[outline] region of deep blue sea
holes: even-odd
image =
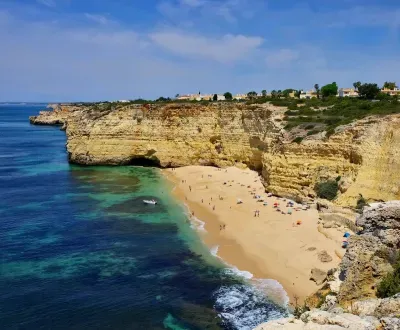
[[[202,329],[251,329],[263,321],[285,315],[285,310],[271,303],[264,294],[212,255],[200,241],[193,226],[188,220],[183,207],[170,196],[171,188],[157,169],[137,167],[82,167],[68,164],[65,148],[65,133],[57,127],[30,126],[28,116],[37,114],[46,105],[0,105],[0,329],[8,329]],[[155,198],[160,202],[157,206],[144,205],[142,199]]]

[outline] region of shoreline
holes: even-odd
[[[257,173],[250,170],[242,170],[232,167],[225,169],[197,166],[189,166],[181,168],[161,170],[165,177],[174,184],[172,195],[185,205],[188,210],[190,220],[193,224],[197,219],[204,223],[204,231],[194,228],[205,245],[219,258],[228,266],[238,270],[257,286],[261,286],[266,293],[275,303],[288,306],[297,298],[300,303],[308,296],[318,290],[319,286],[309,280],[310,271],[313,266],[326,270],[336,267],[340,261],[334,248],[339,248],[338,242],[327,238],[318,231],[317,224],[319,216],[316,210],[300,211],[291,215],[278,213],[271,205],[276,200],[283,204],[287,199],[276,197],[265,198],[267,194]],[[332,262],[320,263],[315,254],[322,249],[327,250],[332,258]],[[267,206],[257,202],[252,195],[253,190],[267,201]],[[304,219],[301,226],[292,226],[297,217]],[[261,214],[255,218],[253,213],[256,207]],[[240,196],[244,204],[237,204],[236,200]],[[312,252],[306,249],[312,247]],[[263,281],[269,285],[262,285]]]

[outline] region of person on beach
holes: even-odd
[[[189,189],[191,193],[191,186],[189,184]]]
[[[192,215],[194,218],[194,211],[192,211]]]
[[[215,211],[215,204],[213,207],[213,211]]]
[[[254,213],[254,217],[258,216],[257,215],[257,210],[255,210]]]
[[[203,203],[203,199],[201,199],[201,203]]]

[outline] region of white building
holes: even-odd
[[[357,97],[359,96],[358,91],[357,91],[353,88],[340,88],[338,92],[338,96],[341,97]]]
[[[217,95],[217,101],[225,101],[225,99],[226,99],[224,95],[218,94]]]
[[[300,94],[300,99],[306,99],[317,98],[317,94],[314,90],[304,91],[302,90]]]

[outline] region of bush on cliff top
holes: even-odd
[[[333,200],[336,198],[338,191],[339,187],[338,186],[338,182],[335,180],[330,180],[322,182],[316,184],[314,189],[318,197],[321,198],[329,200]]]
[[[392,273],[387,274],[382,280],[378,286],[377,291],[377,296],[381,298],[383,298],[390,297],[398,293],[400,293],[400,252],[398,252],[397,257],[397,259],[393,266],[394,269]]]

